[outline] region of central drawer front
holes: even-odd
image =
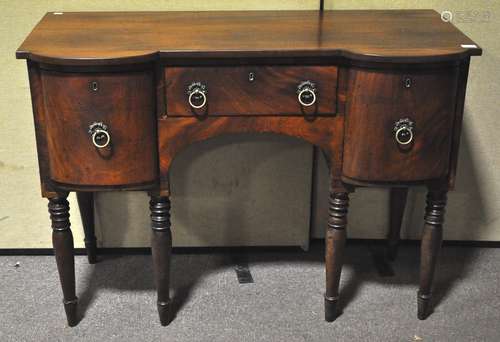
[[[267,115],[330,115],[336,113],[337,66],[244,66],[240,67],[165,67],[166,97],[166,115],[171,116],[194,116]],[[198,109],[192,107],[189,102],[190,91],[197,87],[203,87],[206,97],[206,103]],[[298,94],[302,88],[312,85],[316,102],[309,106],[300,105],[298,98]],[[199,99],[195,106],[203,104],[203,99]]]

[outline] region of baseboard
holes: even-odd
[[[173,247],[173,253],[178,254],[196,254],[219,253],[235,254],[240,253],[292,252],[304,252],[299,246],[250,246],[234,247]],[[471,241],[447,240],[442,242],[444,247],[449,246],[471,247],[482,248],[500,248],[500,241]],[[103,255],[114,254],[147,255],[151,253],[149,247],[125,247],[121,248],[99,248],[98,253]],[[49,248],[16,248],[12,249],[0,249],[0,255],[53,255],[53,249]],[[384,245],[387,241],[384,239],[348,239],[347,245]],[[313,239],[310,245],[311,248],[321,248],[324,242],[324,239]],[[400,245],[420,245],[420,240],[401,240]],[[75,248],[75,255],[86,255],[85,248]]]

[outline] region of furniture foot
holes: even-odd
[[[85,237],[84,241],[89,263],[94,265],[97,261],[97,241],[95,236],[94,213],[94,194],[91,192],[77,192],[76,194],[83,226],[84,230]]]
[[[339,286],[343,259],[343,255],[346,237],[347,216],[348,208],[348,192],[331,192],[329,202],[329,212],[328,227],[326,233],[326,251],[325,255],[326,277],[325,310],[325,320],[329,322],[334,321],[338,315],[337,306],[339,295]]]
[[[161,302],[157,301],[157,307],[159,315],[160,322],[162,326],[167,326],[170,322],[170,301],[166,302]]]
[[[70,228],[69,213],[69,204],[66,198],[67,194],[60,197],[50,198],[48,206],[53,229],[52,238],[55,256],[59,275],[63,293],[63,302],[66,313],[67,321],[69,326],[74,326],[78,323],[77,312],[77,300],[75,288],[74,246],[72,233]]]
[[[432,283],[435,271],[437,260],[441,245],[443,232],[441,227],[443,226],[447,192],[442,190],[438,191],[429,190],[427,197],[427,204],[424,221],[425,220],[421,244],[420,275],[420,284],[418,294],[418,318],[422,320],[426,318],[430,313],[430,303],[432,295]]]
[[[338,297],[329,297],[325,296],[325,321],[330,322],[332,322],[336,319],[338,310],[337,307],[338,301]]]
[[[150,202],[151,220],[152,228],[151,243],[154,275],[157,291],[157,304],[161,325],[165,326],[169,324],[172,317],[169,293],[170,267],[170,261],[172,241],[170,227],[170,201],[169,197],[152,195]]]
[[[63,300],[64,307],[68,323],[70,327],[76,326],[78,323],[78,315],[77,308],[78,310],[77,302],[78,304],[78,300],[75,296],[75,298],[76,299],[67,301],[68,300]]]
[[[408,188],[391,188],[390,193],[390,215],[389,232],[387,238],[387,248],[386,255],[389,260],[393,261],[396,259],[397,255],[400,237],[401,226],[402,222],[407,199]]]
[[[419,320],[425,320],[428,316],[430,314],[429,309],[430,311],[430,303],[431,295],[424,295],[419,292],[417,298],[417,309],[418,311],[417,316]]]

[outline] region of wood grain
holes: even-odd
[[[77,200],[85,236],[84,241],[85,247],[87,252],[88,262],[91,264],[95,264],[97,261],[97,240],[95,234],[95,226],[94,203],[94,192],[76,192]]]
[[[427,196],[427,205],[425,211],[425,222],[422,235],[420,263],[420,278],[418,296],[418,318],[422,320],[427,318],[430,313],[431,307],[432,290],[433,280],[437,264],[437,261],[441,246],[443,235],[443,227],[445,210],[447,198],[447,192],[442,190],[429,189]]]
[[[154,275],[157,292],[157,307],[161,325],[165,326],[169,324],[172,317],[172,311],[171,302],[169,294],[170,282],[170,272],[172,241],[170,215],[170,197],[161,197],[152,195],[150,200],[151,226],[152,230],[151,235],[151,245]]]
[[[408,188],[405,187],[401,188],[390,188],[389,221],[389,231],[387,235],[387,246],[386,255],[389,260],[394,261],[397,255],[400,238],[401,227],[404,215],[407,199],[408,192]]]
[[[168,191],[168,173],[173,160],[181,150],[190,144],[225,134],[256,133],[273,133],[287,135],[301,139],[319,147],[325,154],[329,162],[331,175],[334,180],[340,180],[342,157],[343,129],[344,124],[343,115],[328,117],[318,117],[310,119],[298,117],[211,117],[201,120],[197,118],[166,118],[158,121],[158,137],[162,191]]]
[[[351,68],[349,74],[348,105],[346,111],[346,129],[343,171],[345,176],[355,180],[387,182],[394,181],[416,181],[446,177],[448,170],[452,131],[455,113],[455,97],[458,80],[458,67],[426,71],[385,71]],[[396,121],[403,118],[409,118],[415,122],[414,142],[404,150],[395,141],[393,128]],[[411,80],[411,88],[405,88],[403,82],[408,76]]]
[[[37,153],[42,196],[46,198],[55,197],[58,195],[50,180],[49,153],[47,143],[46,118],[41,77],[37,63],[27,61],[32,107],[34,122],[36,142]]]
[[[51,179],[59,183],[92,186],[103,186],[147,183],[157,181],[156,126],[154,108],[154,88],[152,72],[116,73],[63,73],[43,70],[41,75],[45,107],[47,138]],[[88,133],[89,125],[95,122],[102,122],[108,126],[111,137],[111,145],[103,150],[95,148]],[[98,85],[98,91],[92,91],[88,85],[95,81]]]
[[[337,67],[333,66],[240,66],[238,67],[169,67],[165,68],[167,115],[172,116],[214,115],[218,116],[233,115],[313,115],[332,114],[336,112]],[[193,110],[188,103],[187,88],[194,82],[200,82],[207,87],[207,106],[198,110]],[[308,80],[313,82],[316,88],[317,101],[315,105],[308,107],[301,106],[297,98],[297,88],[300,83]],[[249,73],[253,74],[254,80],[249,82]]]
[[[454,123],[451,149],[450,164],[448,178],[448,189],[451,190],[455,187],[456,175],[458,165],[460,141],[463,121],[464,107],[467,85],[469,70],[470,58],[467,58],[460,63],[459,72],[459,78],[456,97],[456,102]]]
[[[330,192],[328,214],[328,223],[325,236],[325,246],[326,244],[325,257],[326,289],[325,294],[325,320],[331,322],[335,320],[338,315],[339,292],[341,273],[342,269],[345,243],[347,235],[346,231],[347,225],[347,217],[349,202],[348,192]]]
[[[338,315],[339,286],[346,233],[349,193],[356,186],[398,186],[427,185],[429,189],[421,249],[420,286],[418,297],[418,317],[424,319],[429,313],[432,284],[440,245],[447,190],[454,185],[469,61],[470,56],[482,54],[481,48],[460,46],[476,44],[432,10],[394,10],[390,11],[325,11],[165,12],[113,12],[47,13],[16,52],[17,58],[27,58],[43,197],[48,197],[53,231],[53,241],[69,326],[78,323],[73,248],[66,191],[149,190],[152,232],[151,243],[160,323],[167,326],[174,314],[169,292],[171,244],[169,184],[168,177],[173,160],[186,146],[225,134],[271,133],[288,135],[313,144],[324,152],[330,168],[329,217],[326,235],[326,272],[325,319],[332,322]],[[93,230],[92,192],[78,193],[90,262],[95,261],[95,238]],[[407,189],[392,190],[390,247],[395,255]],[[209,103],[205,115],[192,112],[187,103],[186,89],[193,80],[208,84]],[[313,81],[318,87],[318,106],[311,112],[302,110],[297,102],[296,87],[303,80]],[[394,141],[394,122],[407,117],[415,122],[413,144],[404,149]],[[112,141],[110,147],[98,149],[93,146],[88,131],[90,123],[100,121],[108,126]],[[248,81],[249,72],[255,73],[255,82]],[[411,79],[411,87],[404,87],[405,78]],[[90,86],[94,81],[99,86],[93,90]]]
[[[306,57],[310,56],[343,57],[354,60],[413,62],[424,62],[461,59],[473,55],[479,55],[483,52],[479,47],[462,49],[461,44],[476,44],[451,24],[441,20],[440,14],[432,10],[354,10],[348,11],[258,11],[191,12],[66,12],[62,15],[46,14],[16,52],[17,58],[25,58],[47,63],[72,65],[119,64],[156,60],[160,58],[211,57]]]
[[[74,326],[78,323],[77,304],[78,300],[76,296],[75,281],[74,248],[73,236],[70,228],[69,211],[69,204],[66,198],[68,193],[58,195],[60,197],[54,197],[49,199],[48,208],[52,225],[52,239],[55,257],[63,294],[63,302],[66,314],[67,320],[69,326]]]

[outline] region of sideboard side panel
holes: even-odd
[[[43,95],[42,84],[40,74],[40,70],[37,64],[28,60],[27,64],[33,112],[38,161],[41,186],[41,195],[46,198],[56,197],[56,191],[50,181],[50,170],[48,162],[49,158],[48,153],[46,123],[46,116],[44,110]]]
[[[459,70],[459,77],[457,90],[455,116],[454,126],[453,128],[452,145],[448,181],[448,185],[450,190],[454,189],[456,178],[456,173],[458,162],[458,157],[460,142],[462,128],[464,108],[467,84],[470,58],[466,58],[460,65]]]

